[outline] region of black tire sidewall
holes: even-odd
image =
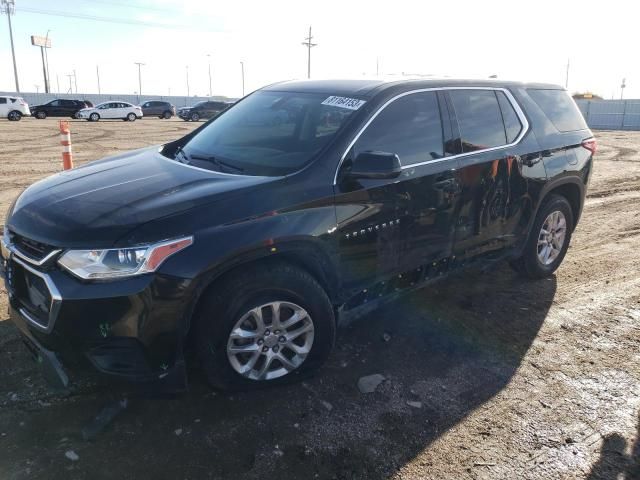
[[[199,357],[209,381],[213,386],[227,390],[244,390],[262,388],[292,382],[305,377],[324,363],[332,348],[335,338],[335,323],[332,306],[321,286],[307,273],[292,267],[276,267],[267,272],[260,270],[238,275],[226,282],[220,292],[212,292],[212,296],[206,299],[196,319],[196,339]],[[235,371],[229,362],[226,351],[227,343],[230,332],[239,318],[251,309],[273,301],[289,301],[302,307],[309,313],[314,325],[314,341],[311,351],[301,366],[297,369],[279,378],[266,381],[256,381],[245,378]]]
[[[563,197],[557,195],[553,195],[542,205],[537,214],[522,259],[523,265],[529,275],[535,278],[544,278],[552,275],[562,262],[567,252],[570,243],[574,225],[573,213],[569,202]],[[561,211],[565,217],[567,230],[563,246],[559,255],[550,265],[544,265],[539,261],[537,253],[537,244],[540,231],[545,220],[553,211]]]

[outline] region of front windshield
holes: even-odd
[[[329,142],[339,129],[356,110],[351,107],[328,105],[334,97],[325,94],[267,91],[259,91],[239,102],[200,131],[185,144],[181,150],[179,159],[195,166],[233,173],[251,175],[278,176],[294,172],[309,162]],[[353,100],[358,106],[365,103],[360,100]]]

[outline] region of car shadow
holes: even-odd
[[[212,392],[197,371],[191,373],[190,392],[175,398],[161,400],[141,399],[130,402],[129,408],[92,443],[83,443],[77,434],[108,395],[102,394],[76,399],[71,408],[35,413],[32,418],[33,435],[39,435],[36,445],[26,434],[15,442],[25,444],[26,454],[45,451],[63,436],[70,438],[82,460],[73,465],[78,478],[234,478],[343,478],[386,479],[427,448],[432,442],[502,390],[510,382],[545,319],[556,292],[556,277],[535,281],[523,280],[504,266],[492,271],[470,270],[403,297],[341,330],[334,352],[326,366],[316,376],[300,384],[232,395]],[[386,378],[373,393],[361,393],[356,384],[361,376],[379,373]],[[48,461],[47,478],[69,478],[65,463]]]

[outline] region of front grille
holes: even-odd
[[[50,253],[55,250],[55,247],[36,241],[10,231],[10,242],[22,253],[28,257],[38,261],[43,259]]]

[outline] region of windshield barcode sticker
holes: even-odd
[[[352,98],[336,96],[330,96],[322,102],[322,105],[326,105],[331,106],[353,110],[358,110],[367,101]]]

